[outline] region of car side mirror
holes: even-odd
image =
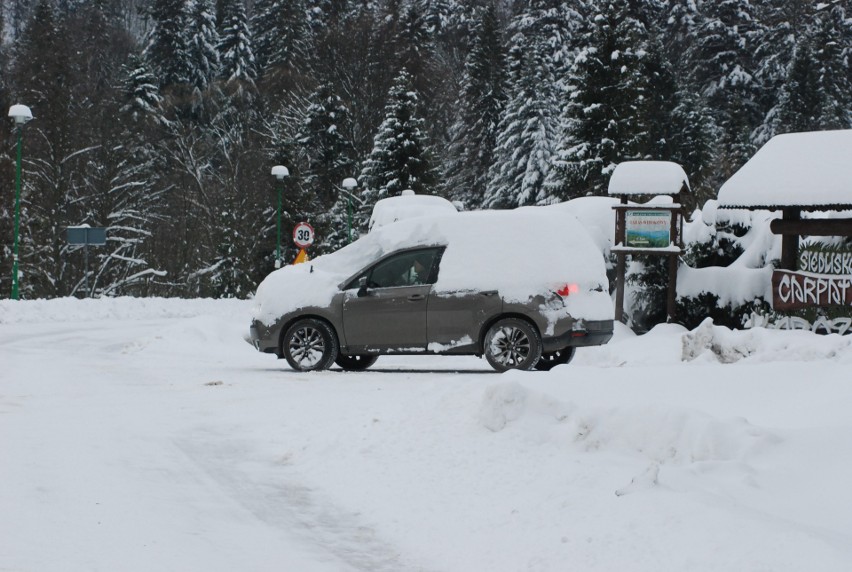
[[[358,286],[357,297],[365,297],[368,293],[367,280],[367,276],[361,276],[358,281]]]

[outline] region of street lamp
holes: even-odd
[[[20,211],[21,179],[22,147],[22,136],[23,126],[33,118],[31,111],[26,105],[16,104],[10,107],[8,117],[12,118],[17,129],[17,147],[16,180],[14,231],[13,264],[12,288],[11,299],[15,300],[19,299],[18,277],[19,239]]]
[[[352,195],[352,191],[358,184],[357,180],[353,178],[347,178],[342,181],[342,186],[347,197],[347,218],[348,242],[352,243],[352,208],[351,203]]]
[[[278,194],[277,209],[277,245],[275,267],[276,269],[281,267],[281,221],[282,205],[283,183],[285,178],[289,176],[289,172],[286,166],[277,165],[272,168],[271,174],[280,182],[277,190]]]

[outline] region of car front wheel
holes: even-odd
[[[334,362],[343,369],[351,371],[361,371],[365,370],[374,364],[377,360],[379,356],[366,354],[347,355],[339,354]]]
[[[336,335],[328,323],[315,319],[304,319],[298,321],[288,328],[282,341],[282,348],[284,356],[289,364],[294,370],[304,372],[328,369],[338,356],[339,347]]]
[[[541,357],[542,347],[540,337],[536,329],[526,321],[515,318],[505,318],[495,323],[487,332],[484,342],[484,353],[487,360],[494,369],[501,372],[511,369],[529,370],[533,368]]]
[[[567,364],[573,359],[576,347],[567,347],[566,348],[552,352],[547,352],[543,353],[541,358],[535,366],[535,369],[542,371],[548,371],[558,365]]]

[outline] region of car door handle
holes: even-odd
[[[420,301],[425,299],[427,297],[423,294],[415,294],[408,296],[408,300],[411,301]]]

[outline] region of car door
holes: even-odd
[[[427,325],[427,340],[430,347],[446,353],[471,353],[478,343],[483,324],[502,313],[503,304],[502,299],[496,290],[484,291],[432,292],[429,299]]]
[[[347,351],[351,353],[373,353],[383,351],[425,351],[427,343],[427,310],[430,291],[437,277],[441,248],[421,248],[402,251],[386,257],[360,275],[347,286],[343,302],[342,315]]]

